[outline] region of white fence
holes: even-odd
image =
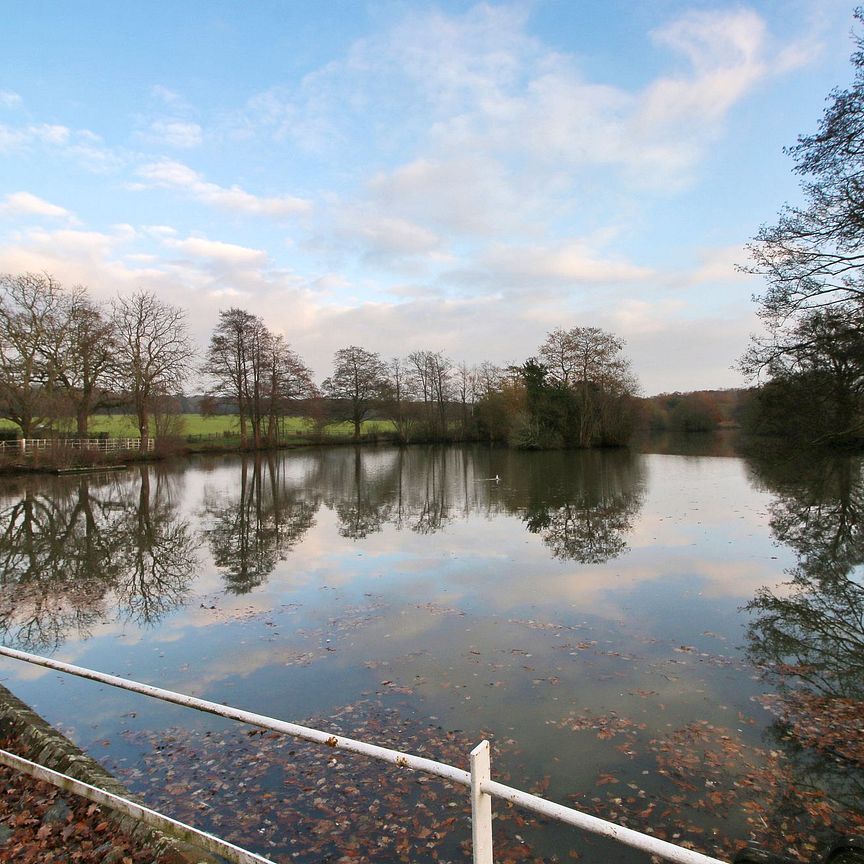
[[[0,450],[7,452],[13,452],[25,455],[36,451],[49,450],[70,450],[106,452],[152,451],[154,447],[154,438],[147,439],[147,447],[142,447],[142,440],[138,438],[94,438],[90,439],[66,438],[54,438],[32,439],[21,438],[13,441],[0,441]]]
[[[490,745],[485,740],[472,750],[469,757],[470,772],[447,764],[216,703],[17,650],[0,646],[0,655],[59,671],[204,712],[246,723],[338,749],[367,756],[401,768],[425,772],[469,788],[472,812],[472,840],[474,864],[493,864],[492,815],[492,799],[498,797],[540,815],[619,842],[628,846],[679,864],[724,864],[720,860],[544,799],[491,780]],[[215,850],[232,862],[267,861],[240,849],[235,855],[226,845]],[[136,815],[147,823],[159,828],[158,820],[166,821],[166,817],[147,811]],[[197,829],[180,826],[198,834]]]

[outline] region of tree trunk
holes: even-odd
[[[149,414],[145,408],[138,408],[138,425],[140,437],[140,447],[141,451],[147,451],[149,444]]]
[[[77,435],[81,438],[88,438],[89,411],[87,406],[79,406],[79,407],[76,413],[76,429]]]
[[[240,424],[240,438],[241,447],[246,447],[247,443],[247,422],[245,405],[242,400],[238,399],[238,408]]]

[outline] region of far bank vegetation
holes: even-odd
[[[115,298],[109,305],[97,304],[82,285],[67,288],[47,272],[0,275],[0,415],[6,422],[5,437],[36,439],[65,435],[88,439],[93,415],[130,415],[144,447],[150,438],[183,439],[182,416],[192,406],[204,416],[233,415],[238,446],[252,449],[279,446],[289,437],[298,438],[297,417],[305,418],[302,431],[311,440],[323,440],[336,424],[354,440],[372,435],[406,443],[414,441],[483,441],[525,448],[616,446],[628,443],[640,417],[637,383],[620,338],[593,326],[552,330],[535,355],[516,365],[499,366],[487,361],[470,367],[432,349],[411,351],[405,357],[385,358],[365,347],[350,345],[335,352],[332,374],[317,385],[312,371],[283,335],[272,331],[262,318],[237,307],[222,310],[205,351],[198,352],[190,336],[185,311],[143,291]],[[182,395],[192,377],[207,384],[205,394],[191,399]]]

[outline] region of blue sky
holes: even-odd
[[[757,325],[751,295],[762,285],[734,268],[747,262],[744,243],[799,191],[783,147],[815,129],[829,91],[850,81],[852,6],[836,0],[740,3],[561,0],[480,4],[457,2],[52,2],[1,0],[0,30],[0,272],[47,270],[65,284],[85,284],[100,301],[141,287],[187,309],[193,332],[203,348],[222,308],[237,304],[265,318],[323,379],[336,349],[357,343],[388,358],[416,349],[444,350],[455,362],[522,362],[554,327],[600,326],[622,336],[645,393],[743,384],[733,367]]]

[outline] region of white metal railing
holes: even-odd
[[[142,439],[131,437],[127,438],[50,438],[34,439],[22,438],[11,441],[0,441],[0,450],[9,451],[25,454],[35,451],[48,450],[74,450],[106,452],[153,450],[155,443],[153,438],[147,438],[146,447],[142,447]]]
[[[472,808],[472,839],[474,864],[492,864],[493,859],[491,806],[493,797],[501,798],[542,816],[556,820],[679,864],[724,864],[721,860],[547,800],[491,780],[490,747],[488,741],[482,742],[470,752],[470,771],[425,758],[213,702],[6,647],[0,645],[0,655],[59,671],[204,712],[246,723],[338,749],[360,754],[401,767],[425,772],[469,788]]]
[[[0,763],[38,779],[47,782],[99,804],[104,805],[167,833],[172,834],[226,858],[234,864],[275,864],[271,860],[245,850],[215,836],[173,819],[134,802],[28,760],[0,748]]]

